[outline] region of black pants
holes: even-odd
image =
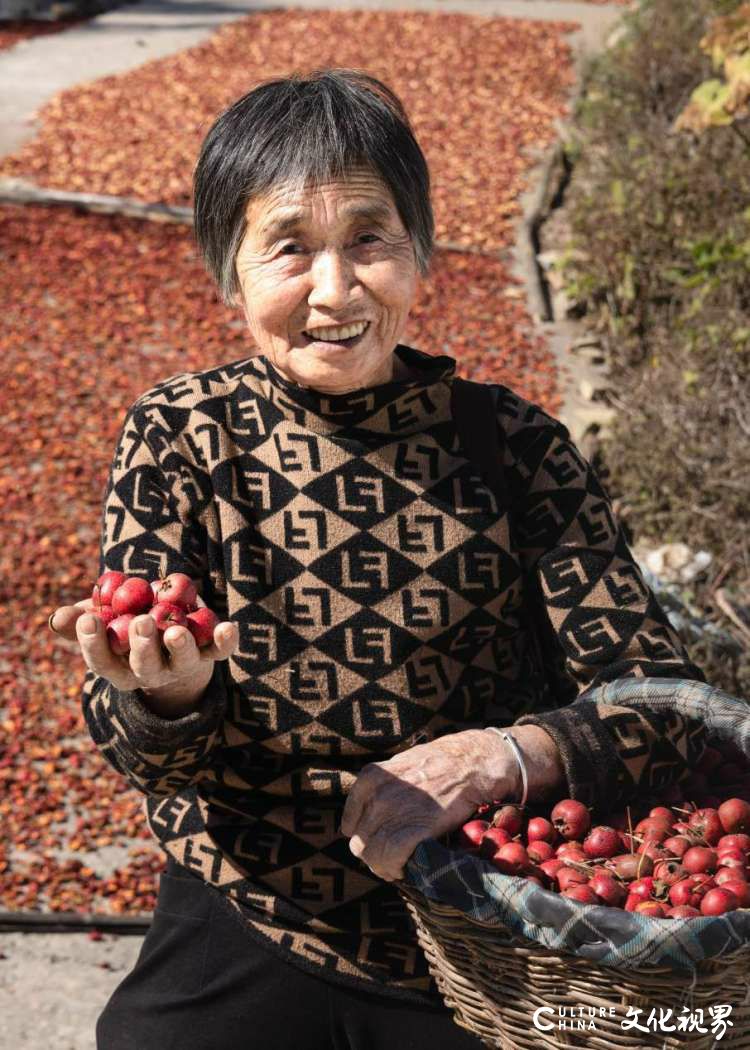
[[[352,990],[307,974],[261,946],[243,930],[213,889],[171,862],[161,880],[154,918],[133,971],[118,986],[99,1019],[96,1028],[97,1050],[481,1050],[480,1040],[456,1024],[447,1008],[431,1008]]]

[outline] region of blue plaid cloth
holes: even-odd
[[[502,875],[478,856],[448,849],[432,838],[420,843],[405,867],[405,882],[431,900],[450,906],[513,937],[521,937],[555,951],[571,953],[606,966],[629,969],[660,965],[678,971],[695,971],[703,960],[730,954],[750,941],[750,909],[742,909],[720,916],[664,921],[604,906],[585,905],[541,888],[523,878]],[[750,760],[750,708],[747,703],[701,682],[678,679],[621,679],[600,687],[582,702],[652,707],[662,711],[671,709],[704,723],[712,736],[736,743]]]

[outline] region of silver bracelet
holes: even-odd
[[[522,797],[519,804],[522,808],[526,805],[528,794],[528,776],[526,766],[519,747],[513,736],[498,727],[490,726],[486,727],[497,733],[504,739],[511,749],[518,763],[521,772],[522,784]]]

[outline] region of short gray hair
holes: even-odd
[[[240,291],[234,262],[246,228],[247,201],[277,185],[310,186],[344,178],[357,169],[370,169],[387,185],[414,247],[416,263],[423,276],[427,274],[434,245],[434,221],[430,199],[430,180],[427,162],[417,142],[402,103],[390,88],[362,71],[345,69],[331,69],[266,81],[239,99],[219,116],[204,139],[193,177],[194,236],[207,267],[226,304]]]

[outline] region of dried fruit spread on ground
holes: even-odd
[[[252,351],[239,316],[220,304],[195,251],[190,228],[70,212],[58,208],[0,206],[0,264],[7,278],[0,285],[4,395],[0,403],[0,503],[3,507],[4,539],[0,551],[0,614],[5,625],[0,660],[0,883],[0,908],[137,912],[152,908],[155,877],[163,863],[142,820],[140,795],[128,789],[94,749],[80,713],[80,691],[84,668],[77,644],[55,638],[47,629],[47,615],[56,607],[88,596],[97,574],[101,505],[114,444],[128,406],[153,383],[183,370],[197,370],[248,356]],[[501,262],[476,255],[439,253],[415,308],[406,341],[430,352],[446,352],[459,359],[461,375],[504,382],[556,413],[556,377],[545,348],[531,334],[519,290]]]
[[[402,98],[432,169],[438,240],[495,250],[510,245],[528,163],[522,151],[547,144],[555,138],[555,118],[564,116],[574,76],[568,35],[576,24],[446,14],[357,11],[292,11],[262,12],[223,27],[205,43],[124,74],[100,79],[60,94],[40,111],[41,134],[14,156],[0,161],[0,174],[31,177],[42,186],[125,196],[182,205],[190,203],[190,181],[200,144],[213,120],[225,106],[268,77],[323,67],[359,67],[389,83]]]
[[[36,207],[0,207],[0,263],[7,278],[0,287],[5,398],[0,403],[0,492],[6,533],[0,553],[0,610],[6,627],[0,661],[0,824],[0,908],[137,912],[151,909],[162,860],[143,821],[140,795],[128,789],[94,749],[79,710],[83,665],[77,644],[55,639],[45,625],[50,610],[86,597],[97,574],[101,504],[115,440],[127,409],[149,386],[175,373],[242,359],[252,352],[240,318],[221,304],[196,254],[189,228]],[[1,166],[2,173],[30,176],[43,185],[187,204],[190,197],[190,177],[201,139],[220,108],[262,79],[297,68],[359,66],[386,80],[402,96],[432,167],[439,239],[485,249],[509,248],[531,157],[523,151],[552,141],[555,118],[564,114],[573,75],[565,25],[447,15],[293,11],[259,14],[224,28],[204,45],[65,93],[44,110],[42,135]],[[499,258],[448,251],[438,254],[412,315],[405,341],[427,351],[455,356],[465,377],[503,382],[555,413],[560,409],[555,367],[542,341],[531,333],[522,290]]]
[[[58,33],[83,23],[86,19],[69,19],[58,21],[38,21],[26,19],[15,19],[11,20],[0,21],[0,51],[8,49],[20,42],[37,36],[48,35],[54,33]]]

